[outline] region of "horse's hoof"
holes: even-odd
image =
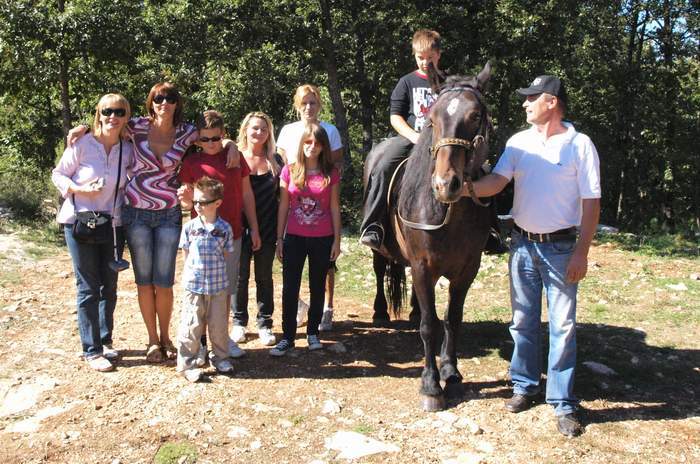
[[[447,383],[444,388],[445,396],[449,399],[458,399],[463,397],[465,393],[464,385],[460,382],[454,382],[452,383]]]
[[[424,411],[429,412],[434,412],[444,410],[446,406],[446,401],[444,395],[438,396],[432,396],[422,395],[422,406]]]

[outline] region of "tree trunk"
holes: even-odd
[[[59,44],[59,77],[60,95],[61,109],[62,123],[64,138],[66,137],[72,125],[72,115],[70,107],[69,86],[69,80],[68,76],[69,66],[69,59],[66,55],[62,47]],[[61,14],[65,12],[65,4],[64,0],[58,0],[58,10]],[[62,36],[66,32],[62,30]]]
[[[353,32],[355,39],[356,82],[358,86],[360,101],[360,119],[362,127],[362,154],[364,159],[371,149],[373,144],[373,122],[372,99],[372,91],[369,79],[366,70],[364,55],[365,46],[365,42],[361,36],[360,23],[359,6],[357,1],[353,1],[351,5],[351,11],[353,22]]]

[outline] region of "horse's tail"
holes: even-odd
[[[400,315],[402,305],[407,296],[405,266],[394,261],[390,261],[387,265],[386,284],[387,294],[392,313],[395,319],[398,319]]]

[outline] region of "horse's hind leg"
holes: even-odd
[[[446,404],[443,390],[440,384],[440,379],[436,361],[439,325],[439,321],[435,309],[435,301],[434,284],[427,270],[412,268],[413,276],[414,290],[421,309],[420,335],[424,345],[425,360],[424,368],[421,377],[421,385],[420,392],[422,396],[422,406],[424,410],[430,412],[444,409]]]
[[[373,306],[374,312],[372,319],[374,325],[385,325],[389,323],[388,305],[387,302],[384,289],[384,279],[386,271],[387,261],[383,256],[378,253],[373,251],[373,268],[376,280],[376,289],[374,302]]]
[[[463,316],[463,307],[468,288],[468,284],[451,282],[449,289],[449,301],[446,313],[443,319],[444,335],[441,352],[440,367],[440,377],[445,383],[445,393],[448,398],[458,398],[463,395],[462,376],[457,367],[456,345]]]

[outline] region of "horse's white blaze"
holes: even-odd
[[[446,109],[447,113],[451,116],[455,113],[459,104],[459,100],[457,98],[453,98],[450,102]]]

